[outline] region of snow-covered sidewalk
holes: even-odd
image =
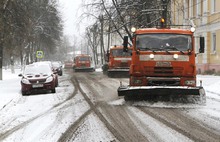
[[[4,108],[5,104],[6,105],[13,99],[19,98],[21,94],[20,89],[20,79],[21,79],[18,75],[21,71],[18,69],[16,69],[14,74],[12,74],[10,69],[5,70],[4,68],[3,73],[3,80],[0,80],[0,109]],[[213,95],[216,94],[216,96],[214,96],[220,100],[220,90],[219,92],[220,84],[220,76],[202,75],[198,75],[197,78],[199,83],[199,80],[202,80],[203,82],[204,89],[208,92],[213,93]]]
[[[3,80],[0,80],[0,110],[6,106],[4,105],[6,105],[12,101],[12,99],[19,98],[19,95],[21,95],[20,88],[20,82],[21,78],[17,75],[21,72],[19,69],[15,70],[15,72],[16,73],[12,74],[10,69],[5,70],[4,68],[3,71]]]

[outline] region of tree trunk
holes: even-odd
[[[101,29],[100,36],[100,41],[101,55],[101,64],[103,64],[104,56],[104,46],[103,33],[103,27],[104,23],[103,25],[104,19],[103,21],[103,17],[101,14],[100,19],[101,27],[100,31]]]

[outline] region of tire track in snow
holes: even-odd
[[[197,121],[194,119],[187,116],[183,115],[178,111],[180,110],[170,109],[165,109],[167,110],[162,109],[137,107],[139,109],[148,115],[158,120],[164,124],[172,129],[193,140],[194,141],[203,142],[201,141],[206,141],[219,142],[220,138],[220,134],[218,132],[218,134],[214,132],[210,129],[206,127],[202,124],[202,122]]]
[[[97,97],[102,97],[98,103],[101,103],[97,106],[99,106],[99,110],[95,109],[95,112],[100,119],[106,126],[115,137],[120,141],[145,141],[147,142],[148,140],[138,129],[131,120],[125,110],[127,109],[126,107],[122,106],[112,106],[107,104],[107,102],[113,98],[115,99],[116,96],[112,96],[111,93],[109,94],[108,92],[112,92],[112,89],[108,84],[100,82],[100,78],[92,77],[88,75],[86,78],[80,80],[84,80],[83,84],[86,84],[86,87],[93,92],[91,93]],[[95,90],[99,87],[97,86],[101,86],[102,90]],[[95,84],[95,86],[90,85],[93,81]],[[103,96],[97,95],[101,93],[105,93],[104,94]],[[107,83],[108,81],[109,83],[109,77],[104,79],[108,79]],[[88,97],[86,94],[84,96]],[[111,95],[110,99],[109,95]]]
[[[82,89],[80,86],[78,81],[76,77],[72,78],[72,81],[77,91],[78,89],[83,96],[89,105],[90,107],[90,109],[85,113],[72,125],[68,128],[60,138],[58,141],[61,142],[70,140],[72,138],[73,134],[80,126],[84,120],[91,112],[95,112],[95,113],[99,118],[106,126],[111,133],[120,141],[124,140],[123,139],[123,137],[119,135],[118,134],[117,132],[108,122],[98,110],[97,107],[99,104],[94,105],[86,94]]]

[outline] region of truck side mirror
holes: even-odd
[[[204,53],[205,43],[205,38],[204,37],[200,37],[200,46],[199,53]]]
[[[128,36],[124,36],[123,43],[123,52],[127,52],[128,50]]]

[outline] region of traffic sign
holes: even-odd
[[[36,53],[36,57],[39,58],[43,58],[44,54],[43,51],[37,51]]]

